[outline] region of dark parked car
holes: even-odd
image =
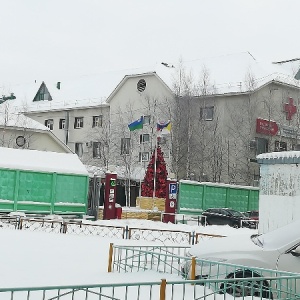
[[[256,222],[252,221],[242,213],[238,211],[232,209],[224,208],[210,208],[212,209],[208,209],[202,213],[201,220],[201,224],[204,225],[228,225],[235,228],[245,227],[252,228],[256,228]]]
[[[251,210],[253,211],[248,211],[244,212],[244,214],[247,218],[248,217],[253,220],[259,220],[259,211],[255,210]]]

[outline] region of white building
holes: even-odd
[[[300,83],[294,78],[300,66],[281,63],[274,64],[257,62],[249,52],[208,59],[186,62],[176,67],[164,63],[144,69],[126,70],[114,72],[104,72],[98,75],[56,82],[35,83],[35,92],[28,93],[18,92],[13,88],[7,91],[15,93],[17,102],[21,100],[26,101],[25,115],[45,125],[73,151],[77,153],[85,164],[106,167],[110,165],[125,166],[129,177],[135,167],[146,167],[153,151],[156,138],[156,122],[171,120],[173,130],[160,141],[169,172],[174,172],[178,178],[189,178],[197,180],[246,185],[256,185],[259,177],[259,167],[254,161],[257,154],[266,152],[296,149],[300,145],[298,132],[299,124],[299,110],[295,109],[299,103],[300,95]],[[129,131],[128,124],[144,115],[145,121],[143,130]]]
[[[20,149],[27,149],[63,153],[72,153],[69,147],[59,139],[53,133],[49,128],[34,120],[20,113],[16,107],[11,106],[9,102],[5,102],[0,105],[0,146],[4,147]]]

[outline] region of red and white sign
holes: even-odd
[[[277,123],[273,121],[263,120],[265,119],[259,119],[259,117],[256,121],[256,132],[259,133],[269,135],[275,135],[277,134],[279,129]]]

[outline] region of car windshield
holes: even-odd
[[[233,210],[227,210],[231,215],[239,217],[244,217],[246,216],[241,213],[241,212]]]
[[[257,245],[263,248],[270,249],[279,249],[288,245],[293,242],[297,243],[300,239],[300,234],[298,230],[297,230],[300,226],[300,220],[295,222],[294,222],[287,225],[266,233],[258,235],[255,235],[251,237],[252,241]]]

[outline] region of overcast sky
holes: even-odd
[[[300,41],[298,37],[300,0],[141,0],[1,0],[0,30],[1,34],[0,59],[0,85],[11,83],[25,83],[34,80],[54,80],[102,73],[107,71],[149,66],[163,61],[177,64],[180,58],[186,61],[244,51],[248,51],[258,60],[276,61],[299,57]]]

